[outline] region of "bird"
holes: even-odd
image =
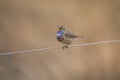
[[[59,26],[57,31],[56,36],[57,40],[61,43],[64,44],[62,48],[65,49],[63,48],[68,48],[66,49],[70,48],[68,46],[72,43],[74,39],[81,37],[79,36],[78,36],[66,30],[64,26]]]

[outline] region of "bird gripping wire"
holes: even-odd
[[[42,48],[38,49],[26,50],[18,51],[12,52],[0,53],[0,57],[2,55],[11,55],[15,54],[26,53],[35,52],[40,51],[38,52],[42,51],[53,50],[62,48],[62,46],[56,46],[56,47]],[[120,42],[120,40],[108,40],[106,41],[101,41],[97,42],[85,43],[73,45],[68,46],[69,48],[74,47],[78,47],[89,46],[96,45],[109,43],[113,43]]]

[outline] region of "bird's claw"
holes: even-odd
[[[63,47],[62,45],[62,49],[66,49],[64,48],[68,49],[69,48],[68,45],[64,45]]]

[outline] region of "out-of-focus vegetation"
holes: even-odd
[[[83,35],[86,37],[83,39],[74,40],[73,44],[100,41],[116,39],[120,39],[120,1],[118,0],[65,0],[37,0],[1,0],[0,3],[0,52],[7,52],[23,50],[40,48],[58,46],[62,44],[58,43],[55,37],[57,28],[57,26],[62,25],[66,26],[67,29],[78,35]],[[4,56],[0,56],[0,80],[120,80],[120,56],[119,51],[120,47],[120,43],[112,43],[110,44],[105,44],[90,46],[71,48],[67,50],[61,50],[63,49],[40,52],[32,52],[28,54],[23,54],[25,53],[20,54]]]

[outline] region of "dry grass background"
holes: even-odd
[[[73,44],[100,41],[108,40],[113,39],[120,39],[120,0],[1,0],[0,3],[0,52],[16,51],[23,50],[40,48],[57,46],[61,44],[56,41],[55,35],[57,26],[62,25],[66,26],[66,28],[76,34],[80,35],[84,35],[86,37],[83,39],[74,41]],[[25,53],[20,54],[4,56],[0,56],[0,80],[120,80],[120,56],[119,51],[120,47],[120,43],[112,43],[110,44],[104,44],[91,46],[71,48],[67,50],[61,50],[63,49],[40,52],[32,52],[28,54],[23,54]]]

